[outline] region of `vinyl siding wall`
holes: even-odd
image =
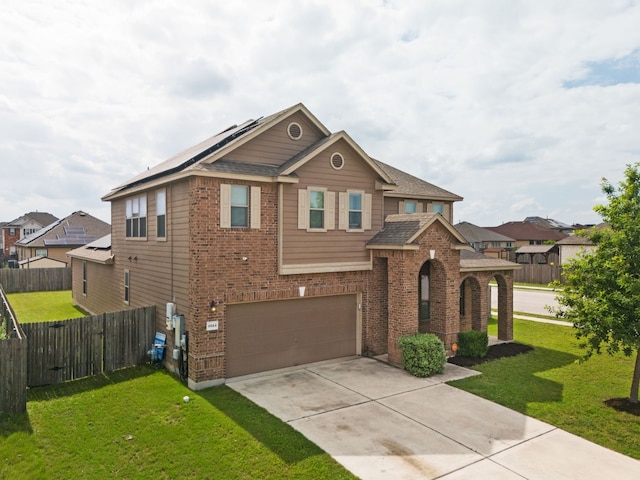
[[[365,247],[365,243],[381,229],[383,220],[382,213],[383,202],[382,191],[375,191],[375,174],[367,164],[344,142],[339,142],[316,157],[297,170],[300,180],[299,184],[283,186],[283,210],[282,265],[307,265],[308,264],[370,262],[370,253]],[[324,232],[312,232],[298,228],[298,190],[309,187],[325,188],[330,192],[335,192],[335,229]],[[371,229],[363,232],[348,232],[339,229],[339,193],[349,190],[360,190],[372,195],[371,216]],[[340,152],[344,158],[344,167],[336,171],[330,164],[330,157],[335,152]]]
[[[169,302],[176,303],[177,314],[185,314],[189,307],[188,292],[189,282],[188,267],[189,237],[188,222],[190,205],[188,195],[188,181],[184,180],[166,187],[166,239],[157,239],[156,234],[157,221],[156,216],[156,188],[147,190],[147,239],[125,239],[125,197],[112,202],[112,249],[116,255],[113,267],[118,297],[110,310],[114,310],[152,305],[157,305],[157,329],[167,332],[167,343],[173,342],[172,333],[165,330],[165,304]],[[124,285],[123,280],[125,269],[130,272],[130,299],[128,307],[124,301]],[[139,196],[144,193],[137,193],[131,196]]]
[[[113,265],[105,265],[88,261],[86,262],[87,268],[87,294],[84,296],[82,287],[83,279],[83,260],[76,258],[71,259],[72,273],[72,294],[73,302],[85,311],[91,314],[96,314],[123,309],[116,279],[113,274]]]
[[[229,155],[230,159],[247,162],[280,165],[325,136],[303,115],[299,113],[278,123],[246,144],[236,149]],[[287,129],[291,122],[296,122],[302,127],[303,133],[299,140],[293,140],[288,136]]]

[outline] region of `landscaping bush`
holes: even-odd
[[[457,355],[472,358],[482,358],[488,353],[488,333],[477,331],[458,332],[458,346]]]
[[[426,377],[433,374],[439,373],[443,373],[447,359],[446,352],[443,342],[436,336],[432,334],[418,334],[403,336],[398,340],[398,344],[402,351],[403,356],[404,368],[410,373],[418,377]]]

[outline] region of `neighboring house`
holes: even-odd
[[[553,219],[538,217],[540,216],[531,216],[525,218],[525,222],[533,223],[540,226],[568,235],[572,234],[575,227],[559,221]]]
[[[596,248],[593,242],[584,237],[577,235],[573,235],[556,242],[559,248],[560,266],[566,263],[571,259],[575,257],[578,253],[591,251]],[[604,222],[597,225],[585,226],[581,226],[580,230],[591,228],[601,229],[610,227],[609,223]]]
[[[516,264],[471,252],[466,240],[452,226],[453,204],[462,198],[371,158],[345,131],[331,133],[302,103],[275,114],[233,126],[120,185],[102,199],[111,202],[112,234],[68,253],[72,260],[74,301],[85,310],[96,313],[156,304],[158,330],[167,334],[166,366],[187,376],[189,388],[198,389],[224,382],[227,378],[316,361],[354,355],[388,355],[389,363],[401,365],[398,337],[420,331],[437,334],[450,352],[460,330],[485,330],[490,312],[487,290],[490,279],[496,279],[499,287],[498,337],[512,340],[512,277]]]
[[[568,236],[558,231],[529,222],[525,221],[511,221],[498,226],[492,227],[484,227],[489,230],[506,236],[515,239],[515,248],[530,245],[542,245],[554,243]]]
[[[46,257],[66,263],[68,262],[67,251],[82,246],[110,233],[111,228],[109,224],[82,211],[77,211],[62,219],[58,220],[30,235],[16,242],[17,253],[19,261],[32,259],[39,257]],[[22,268],[32,268],[33,262],[26,262]]]
[[[38,231],[48,225],[58,220],[58,218],[46,212],[30,212],[10,222],[5,223],[2,227],[2,242],[4,257],[15,256],[17,252],[16,242]]]
[[[453,226],[465,238],[475,251],[479,252],[491,257],[507,259],[515,244],[514,239],[488,229],[463,221]]]

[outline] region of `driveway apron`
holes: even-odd
[[[443,383],[479,373],[447,363],[444,374],[421,379],[374,359],[358,357],[315,364],[229,380],[229,386],[289,424],[362,479],[443,479],[452,480],[474,478],[509,479],[640,479],[640,462],[592,443],[542,422]]]

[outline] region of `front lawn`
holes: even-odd
[[[634,458],[640,459],[640,417],[617,411],[602,402],[610,398],[628,397],[633,371],[633,357],[598,355],[583,363],[577,362],[583,353],[574,337],[574,328],[522,320],[514,320],[515,341],[535,347],[532,352],[520,356],[488,362],[475,367],[482,375],[450,383],[452,385],[506,406]],[[489,335],[496,335],[495,321],[489,327]]]
[[[87,315],[83,311],[72,304],[72,297],[70,289],[65,291],[18,293],[7,294],[7,298],[17,317],[19,323],[28,323],[52,321],[83,317]]]
[[[14,479],[56,479],[60,478],[123,479],[276,479],[299,478],[330,479],[355,478],[328,455],[292,428],[226,386],[212,388],[198,392],[191,391],[164,371],[147,366],[118,371],[102,377],[94,377],[58,385],[31,389],[28,394],[27,414],[16,416],[0,415],[0,478]],[[183,402],[184,395],[191,397],[188,403]]]

